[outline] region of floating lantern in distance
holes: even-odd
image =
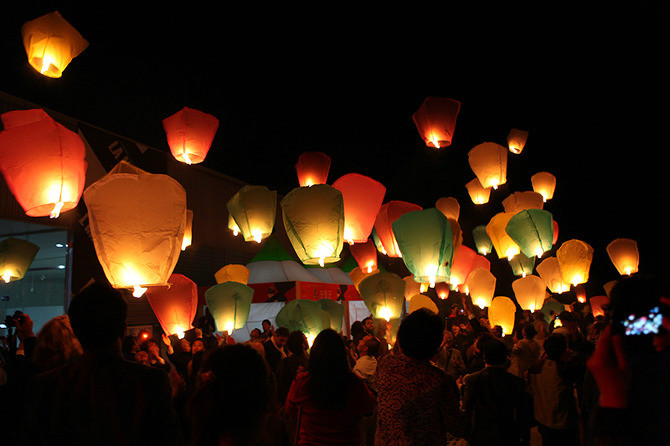
[[[602,295],[599,296],[594,296],[589,300],[591,307],[592,313],[594,317],[601,316],[606,316],[606,309],[610,302],[609,297]]]
[[[540,172],[535,174],[531,177],[531,181],[532,185],[534,191],[540,193],[543,197],[544,201],[548,200],[552,198],[554,193],[556,184],[556,180],[555,176],[550,173],[546,172]]]
[[[276,317],[275,321],[277,325],[285,327],[291,331],[300,331],[304,333],[310,346],[318,334],[325,329],[331,327],[330,314],[324,310],[319,302],[306,299],[296,299],[287,303],[279,312]]]
[[[343,197],[340,191],[326,184],[317,184],[310,187],[295,188],[284,197],[280,203],[286,232],[296,253],[302,262],[307,265],[314,265],[318,264],[323,267],[327,263],[333,263],[339,261],[343,245],[344,220]]]
[[[86,148],[80,137],[51,118],[41,109],[11,111],[0,115],[5,129],[0,134],[0,168],[10,190],[27,215],[33,217],[50,216],[55,219],[60,214],[76,207],[83,191],[87,165],[85,159]]]
[[[331,160],[327,155],[321,152],[305,152],[300,156],[296,165],[295,165],[300,187],[310,186],[318,184],[326,184],[328,176]]]
[[[355,259],[362,271],[369,273],[377,269],[377,251],[373,241],[369,240],[365,243],[357,243],[349,247],[349,251]]]
[[[167,286],[155,287],[150,288],[146,293],[147,299],[163,330],[168,335],[176,334],[179,338],[183,338],[186,331],[192,328],[192,323],[197,313],[198,305],[198,300],[197,285],[189,278],[179,274],[174,274],[169,277]]]
[[[379,269],[375,269],[368,273],[367,268],[362,270],[360,267],[356,267],[349,272],[349,275],[353,282],[357,290],[358,290],[360,282],[364,279],[372,275],[379,273]]]
[[[400,258],[401,254],[398,248],[392,226],[393,222],[398,218],[407,212],[421,210],[422,208],[418,205],[402,201],[391,201],[382,205],[375,221],[375,229],[383,247],[389,257]]]
[[[351,246],[355,243],[365,243],[370,235],[379,211],[382,205],[386,189],[382,184],[372,178],[354,173],[342,176],[331,185],[342,193],[344,206],[344,238]]]
[[[514,214],[527,209],[543,209],[544,203],[543,196],[539,193],[532,191],[526,191],[522,192],[515,192],[507,197],[502,202],[505,211]]]
[[[587,299],[586,292],[586,290],[583,285],[577,285],[573,288],[575,289],[575,294],[579,303],[586,303]]]
[[[468,158],[470,166],[483,187],[491,187],[496,190],[498,186],[506,183],[507,165],[507,149],[495,143],[486,142],[476,146],[469,151]]]
[[[635,240],[624,238],[618,238],[609,244],[606,249],[611,260],[620,275],[630,275],[638,272],[639,254],[637,244]]]
[[[472,302],[482,308],[490,306],[492,300],[495,292],[496,282],[496,277],[489,271],[483,268],[477,268],[472,270],[466,282]]]
[[[528,132],[526,131],[515,129],[511,129],[507,137],[508,145],[510,152],[516,154],[520,154],[524,148],[527,141],[528,136]]]
[[[506,232],[506,227],[513,215],[508,213],[503,212],[495,215],[491,219],[489,223],[486,227],[486,231],[490,238],[497,254],[499,258],[503,258],[507,257],[508,261],[516,255],[520,253],[520,248]]]
[[[505,296],[497,296],[492,299],[488,313],[488,317],[491,327],[498,325],[502,327],[504,335],[512,334],[515,320],[516,307],[513,301],[509,298]]]
[[[539,264],[538,264],[536,269],[538,274],[543,280],[550,291],[558,294],[566,292],[570,290],[570,284],[565,282],[563,278],[558,260],[556,257],[547,257]]]
[[[235,220],[231,214],[229,214],[228,223],[228,228],[232,231],[234,236],[236,236],[240,233],[240,229],[235,221]]]
[[[447,299],[450,291],[449,286],[446,282],[439,282],[441,283],[436,283],[435,288],[436,293],[439,298],[443,300]]]
[[[435,207],[424,210],[407,212],[394,221],[392,225],[397,244],[402,254],[403,261],[417,282],[428,282],[433,288],[436,282],[449,281],[449,267],[452,263],[454,254],[453,249],[453,236],[449,220],[439,211]]]
[[[183,251],[192,244],[192,233],[193,215],[193,211],[187,209],[185,231],[181,249]]]
[[[505,229],[506,232],[519,247],[522,253],[527,257],[537,256],[539,259],[546,252],[552,249],[553,232],[553,218],[550,212],[538,209],[526,209],[515,214],[509,221]]]
[[[236,329],[242,328],[246,323],[249,314],[254,292],[253,288],[241,283],[235,282],[226,282],[210,287],[205,293],[205,297],[207,304],[216,324],[217,331],[226,331],[230,334]]]
[[[560,246],[556,253],[556,257],[558,260],[564,281],[573,285],[587,282],[589,277],[589,272],[593,256],[593,247],[582,241],[573,239],[565,242]]]
[[[458,220],[460,213],[460,206],[456,198],[450,197],[442,197],[437,200],[435,207],[439,210],[449,219]]]
[[[27,54],[29,64],[37,71],[48,77],[55,78],[60,78],[64,70],[72,60],[88,47],[88,43],[74,27],[61,16],[59,12],[55,11],[25,23],[22,27],[21,31],[24,47]]]
[[[414,295],[409,302],[408,311],[410,314],[417,310],[421,308],[425,308],[437,314],[439,313],[439,309],[433,300],[429,297],[422,294]]]
[[[0,242],[0,276],[5,283],[19,280],[23,278],[30,267],[40,247],[26,240],[9,237]]]
[[[477,250],[481,255],[486,255],[493,251],[493,245],[491,240],[486,230],[486,225],[479,225],[473,229],[473,236]]]
[[[524,277],[531,274],[534,268],[535,264],[535,256],[528,257],[523,254],[524,253],[520,253],[516,255],[511,259],[508,259],[509,264],[512,269],[514,275]]]
[[[116,288],[134,288],[134,297],[140,297],[148,286],[166,285],[179,257],[186,223],[186,191],[176,180],[166,175],[148,173],[122,160],[106,175],[88,187],[84,193],[84,200],[87,206],[91,235],[99,261],[111,285]]]
[[[218,270],[215,274],[215,279],[218,284],[230,281],[244,284],[248,284],[248,280],[250,275],[250,270],[246,266],[239,264],[228,264]]]
[[[219,121],[216,117],[198,110],[185,107],[182,110],[167,118],[162,121],[163,127],[166,133],[168,145],[172,154],[176,160],[190,165],[200,163],[204,160],[211,146],[219,125]]]
[[[489,199],[490,199],[491,187],[485,187],[480,183],[479,179],[475,178],[466,184],[466,187],[470,196],[470,197],[474,204],[483,204],[488,203]]]
[[[456,123],[457,116],[460,109],[460,102],[446,97],[427,97],[417,111],[413,115],[414,122],[420,135],[428,147],[439,148],[446,147],[451,145]]]
[[[453,261],[451,264],[449,282],[452,286],[454,288],[465,284],[468,277],[472,269],[474,260],[477,256],[476,251],[462,244],[453,257]]]
[[[246,241],[254,241],[258,243],[271,234],[274,227],[276,212],[276,205],[277,195],[276,191],[270,191],[266,186],[258,186],[246,185],[241,188],[228,202],[226,206],[231,216],[232,216]]]
[[[512,287],[514,291],[517,302],[522,309],[533,312],[537,309],[542,308],[546,294],[546,287],[545,283],[540,277],[533,275],[527,275],[512,282]]]
[[[399,318],[404,304],[405,281],[395,274],[386,272],[381,272],[364,279],[359,285],[359,291],[364,302],[374,318],[381,318],[387,321]]]

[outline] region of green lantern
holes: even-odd
[[[371,235],[376,248],[377,248],[378,252],[379,252],[385,255],[387,254],[385,249],[384,248],[382,243],[376,230],[376,228],[373,228]]]
[[[276,205],[277,195],[276,191],[270,191],[266,186],[256,186],[248,185],[243,187],[227,202],[227,208],[236,225],[246,241],[255,241],[259,243],[271,234],[274,227],[276,212]],[[231,226],[231,222],[229,220],[228,227],[234,230]]]
[[[253,288],[241,283],[229,281],[210,287],[205,293],[205,298],[210,311],[214,319],[218,331],[226,331],[230,334],[233,330],[241,328],[245,325],[249,314],[254,292]]]
[[[400,318],[404,302],[405,282],[401,277],[393,273],[385,272],[381,272],[367,277],[360,282],[358,289],[363,300],[374,318],[381,318],[387,321]]]
[[[287,303],[278,313],[275,320],[276,326],[285,327],[290,331],[300,331],[304,333],[308,340],[310,346],[318,334],[325,329],[331,327],[331,318],[329,313],[323,309],[319,302],[307,299],[295,299]]]
[[[344,314],[344,308],[341,303],[331,299],[321,299],[316,302],[320,304],[322,310],[326,311],[330,317],[330,327],[337,332],[341,332],[342,330]]]
[[[550,322],[552,319],[554,314],[557,315],[561,313],[561,312],[565,310],[565,306],[559,302],[547,299],[544,303],[540,311],[544,314],[546,322]]]
[[[490,237],[486,231],[486,225],[479,225],[473,229],[473,236],[475,244],[477,248],[478,253],[482,255],[486,255],[493,251],[493,244]]]
[[[518,253],[520,254],[515,255],[512,259],[508,260],[510,266],[515,276],[526,276],[532,274],[535,264],[535,256],[527,257],[522,253]]]
[[[510,219],[505,229],[507,233],[519,247],[524,255],[530,257],[534,256],[541,257],[543,253],[548,251],[552,248],[553,236],[553,217],[551,213],[547,211],[539,209],[527,209],[519,212]]]
[[[415,281],[422,283],[430,283],[433,287],[436,282],[445,282],[449,280],[450,274],[450,266],[453,260],[454,251],[451,224],[445,216],[436,207],[423,210],[407,212],[392,223],[393,231],[405,265],[414,276]]]
[[[39,249],[37,245],[22,239],[12,238],[11,237],[0,241],[0,275],[5,283],[22,279],[30,267]]]

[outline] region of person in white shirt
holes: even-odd
[[[374,380],[377,364],[377,358],[380,348],[381,343],[377,338],[371,335],[368,335],[358,341],[357,349],[359,356],[353,368],[353,372],[359,377],[365,381],[372,394],[377,395],[377,387]],[[374,443],[376,424],[376,410],[371,416],[362,417],[361,426],[361,446],[372,446]]]

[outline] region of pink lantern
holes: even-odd
[[[295,166],[299,182],[300,187],[309,186],[317,184],[326,184],[328,176],[331,160],[327,155],[321,152],[304,152],[299,158]]]
[[[355,243],[366,243],[372,231],[377,215],[382,205],[386,189],[382,184],[371,178],[356,173],[352,173],[343,176],[333,183],[333,187],[341,192],[343,197],[345,226],[344,233],[344,238],[351,246]]]
[[[426,146],[436,148],[446,147],[451,145],[456,123],[457,116],[460,109],[460,102],[446,97],[427,97],[413,116],[415,124]]]
[[[168,286],[150,287],[146,293],[147,299],[163,330],[167,335],[176,334],[181,338],[184,334],[184,332],[192,328],[192,323],[197,313],[198,297],[197,286],[191,279],[179,274],[172,274],[168,280]]]
[[[453,286],[457,287],[466,283],[466,281],[473,267],[473,263],[478,255],[476,251],[462,244],[455,255],[451,266],[449,283]]]
[[[362,272],[363,271],[369,273],[377,269],[377,250],[373,240],[369,240],[364,243],[357,243],[349,247],[350,252],[357,262]]]

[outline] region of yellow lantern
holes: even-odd
[[[470,197],[474,204],[483,204],[488,203],[489,199],[490,199],[491,187],[485,187],[480,183],[479,179],[475,178],[466,184],[467,189]]]
[[[546,294],[546,286],[544,281],[540,277],[533,275],[529,275],[515,280],[512,285],[517,302],[522,309],[533,312],[542,308]]]
[[[543,197],[544,201],[548,200],[552,198],[554,193],[556,184],[556,180],[555,176],[550,173],[546,172],[540,172],[535,174],[531,178],[532,186],[534,191],[540,193]]]
[[[228,264],[218,270],[215,274],[215,279],[217,284],[218,284],[230,281],[244,284],[248,284],[250,274],[250,270],[246,266],[239,264]]]
[[[460,206],[456,198],[450,197],[442,197],[437,200],[435,207],[443,213],[448,219],[457,221],[459,217],[460,213]]]
[[[515,129],[511,129],[507,137],[508,145],[510,152],[517,154],[521,153],[524,148],[527,141],[528,133],[529,132],[521,130]]]
[[[229,214],[228,223],[228,228],[232,231],[234,236],[236,236],[240,233],[240,229],[235,220],[231,214]]]
[[[495,143],[486,142],[476,146],[469,151],[468,158],[470,166],[483,187],[491,187],[496,190],[498,186],[506,183],[507,165],[507,150],[503,147]]]
[[[193,211],[187,209],[186,220],[186,225],[181,249],[183,251],[192,244],[192,233],[193,215]]]
[[[618,238],[609,244],[606,249],[610,258],[620,275],[630,275],[638,272],[639,254],[636,241],[625,238]]]
[[[516,307],[513,301],[509,298],[505,296],[497,296],[492,299],[488,314],[489,323],[492,327],[497,325],[501,326],[503,330],[503,334],[512,334],[513,332],[515,320]]]
[[[399,318],[404,304],[405,281],[395,274],[386,272],[381,272],[364,279],[359,285],[359,291],[367,307],[374,318],[381,318],[387,321]]]
[[[140,297],[148,286],[166,285],[179,257],[186,223],[186,191],[176,180],[166,175],[148,173],[126,162],[122,161],[105,176],[88,187],[84,193],[84,198],[88,211],[91,235],[99,261],[111,285],[116,288],[133,288],[135,297]]]
[[[506,228],[509,221],[514,215],[510,213],[502,212],[504,213],[499,213],[492,217],[489,223],[486,227],[486,231],[492,242],[499,259],[507,257],[509,261],[516,255],[520,253],[520,248],[506,232]]]
[[[471,271],[466,282],[470,296],[472,301],[482,309],[490,305],[495,293],[496,281],[496,277],[488,270],[484,268],[476,268]]]
[[[523,192],[516,192],[510,195],[502,201],[502,204],[505,212],[515,214],[521,211],[529,209],[537,209],[542,210],[544,205],[543,195],[537,192],[531,191],[525,191]]]
[[[266,238],[272,233],[274,227],[276,212],[276,205],[277,195],[276,191],[270,191],[266,186],[258,186],[246,185],[241,188],[228,202],[226,206],[231,216],[232,216],[246,241],[255,241],[259,243]]]
[[[38,246],[25,240],[11,237],[0,241],[0,275],[5,283],[22,279],[32,263],[36,254],[39,250]]]
[[[538,264],[536,268],[537,272],[544,282],[547,288],[553,293],[561,294],[570,290],[570,284],[565,282],[563,278],[557,257],[548,257]]]
[[[574,239],[563,243],[556,253],[564,281],[569,283],[575,285],[587,282],[589,277],[589,272],[593,256],[593,248],[585,242]]]
[[[235,282],[226,282],[210,287],[205,293],[206,301],[216,325],[217,331],[228,331],[229,335],[234,330],[244,327],[248,318],[254,292],[253,288],[241,283]]]
[[[60,78],[67,65],[88,46],[88,43],[75,28],[62,17],[59,12],[55,11],[25,23],[21,30],[23,42],[30,65],[43,75],[53,78]]]
[[[425,308],[437,314],[439,313],[439,309],[432,299],[428,296],[421,294],[413,296],[409,302],[409,306],[408,311],[410,314],[415,311],[421,308]]]
[[[353,282],[357,290],[359,290],[359,286],[360,282],[366,278],[371,276],[380,272],[380,269],[375,269],[369,272],[365,268],[363,271],[360,267],[356,267],[349,272],[349,275]]]

